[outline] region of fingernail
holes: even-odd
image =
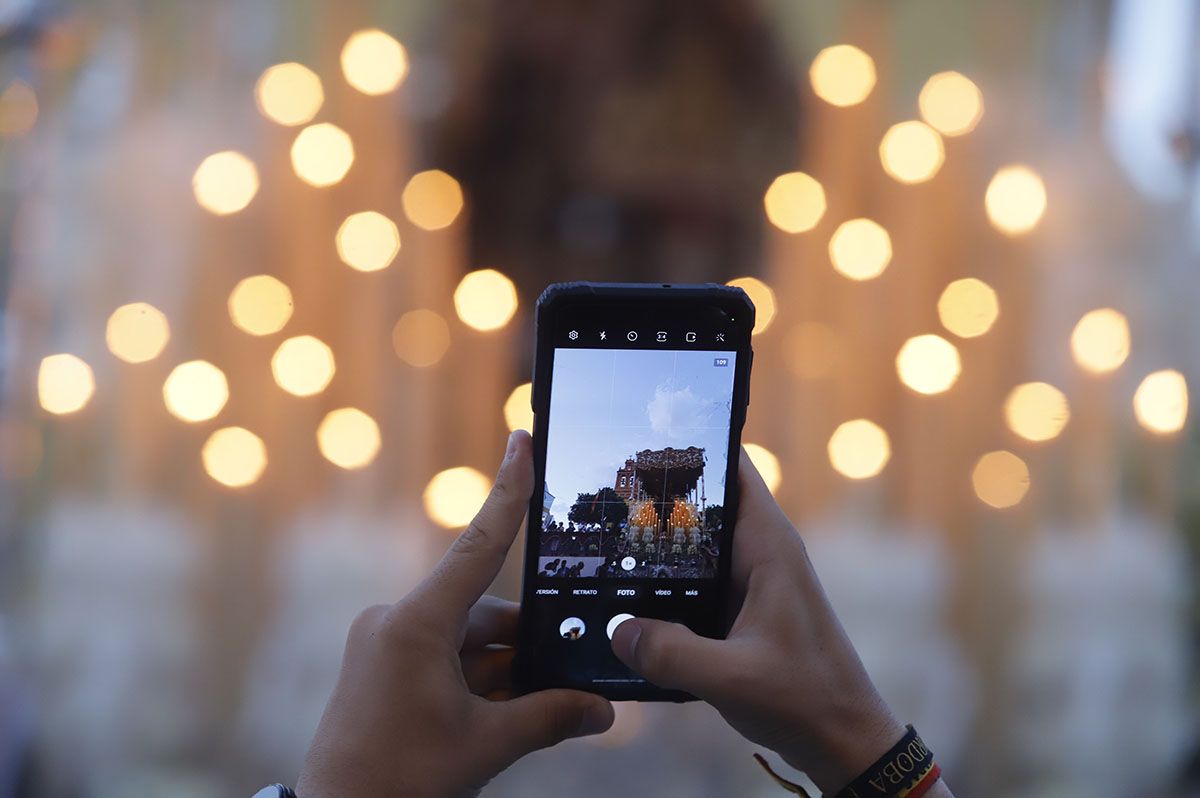
[[[614,719],[613,711],[609,703],[592,703],[585,711],[581,719],[578,731],[579,735],[590,735],[602,733],[610,728]]]
[[[512,457],[516,450],[517,432],[513,431],[508,438],[504,459],[506,460]]]

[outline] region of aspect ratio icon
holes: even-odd
[[[638,336],[637,332],[632,330],[627,333],[627,337],[628,341],[633,342],[637,340]]]
[[[665,342],[667,339],[667,332],[663,331],[659,331],[656,335],[656,340],[659,342]]]

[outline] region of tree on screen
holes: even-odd
[[[568,519],[575,524],[606,524],[611,523],[616,526],[628,519],[628,506],[624,500],[613,488],[604,487],[594,493],[580,493],[568,512]]]

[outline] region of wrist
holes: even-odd
[[[791,750],[778,752],[789,765],[804,772],[824,794],[832,795],[847,785],[881,757],[904,736],[906,730],[876,693],[833,711],[818,724],[814,734]]]

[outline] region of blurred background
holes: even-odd
[[[1200,525],[1200,442],[1187,403],[1200,371],[1200,6],[1192,0],[767,0],[454,0],[0,1],[0,796],[229,796],[294,778],[336,674],[348,623],[361,606],[400,597],[434,562],[485,496],[508,429],[528,425],[532,306],[545,284],[566,279],[735,282],[759,308],[747,446],[805,537],[824,582],[873,676],[900,716],[918,726],[961,796],[1200,796],[1194,652],[1199,613],[1191,590]],[[703,706],[622,705],[612,732],[529,757],[486,791],[495,796],[779,795],[750,759],[753,749]],[[515,598],[520,576],[512,557],[495,591]]]

